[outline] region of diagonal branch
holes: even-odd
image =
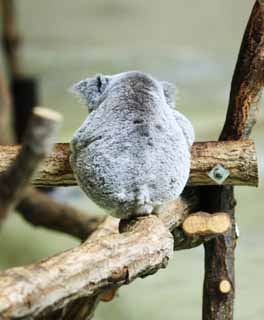
[[[260,5],[263,6],[263,1],[256,1],[244,34],[234,73],[231,85],[230,97],[226,119],[220,138],[220,140],[233,140],[246,139],[248,138],[253,127],[257,120],[258,112],[258,105],[264,82],[264,15]]]
[[[233,314],[235,285],[234,272],[234,260],[236,243],[237,237],[235,229],[235,218],[234,209],[235,205],[234,188],[230,186],[222,186],[220,187],[207,187],[201,188],[201,200],[202,204],[201,209],[208,212],[221,211],[228,212],[232,221],[232,228],[225,234],[205,243],[205,272],[203,302],[203,320],[233,320]],[[220,140],[232,140],[247,139],[253,127],[257,120],[258,112],[258,104],[264,79],[264,21],[263,0],[258,0],[255,4],[246,28],[239,54],[232,81],[229,104],[225,124],[220,136]],[[222,283],[227,284],[228,290],[223,290]]]
[[[0,200],[1,204],[0,211],[0,218],[3,219],[8,211],[22,196],[31,181],[32,176],[35,172],[39,164],[45,157],[50,150],[53,142],[54,135],[56,131],[60,118],[59,114],[43,108],[36,108],[33,115],[31,122],[25,137],[21,150],[11,165],[7,169],[7,170],[0,175]]]
[[[82,299],[91,299],[86,316],[90,314],[99,298],[106,290],[127,284],[140,277],[144,277],[152,274],[166,266],[173,253],[173,238],[169,230],[175,229],[180,223],[178,210],[168,215],[161,214],[158,216],[152,215],[124,222],[119,227],[119,220],[109,216],[92,236],[80,246],[30,266],[10,269],[0,273],[0,313],[3,319],[16,318],[43,318],[63,308],[66,315],[74,311],[70,308],[64,308],[71,305],[76,300],[80,302],[77,312],[84,307]],[[187,206],[178,204],[179,211]]]

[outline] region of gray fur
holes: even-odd
[[[98,76],[84,80],[74,85],[73,89],[87,104],[90,113],[82,125],[75,133],[71,143],[71,155],[70,160],[72,167],[80,186],[89,197],[112,214],[120,218],[127,218],[132,215],[142,215],[149,214],[157,207],[165,202],[179,197],[188,179],[190,167],[190,148],[194,140],[194,132],[191,124],[188,119],[174,109],[174,97],[175,91],[173,85],[166,82],[160,82],[150,76],[140,72],[132,71],[110,76]]]

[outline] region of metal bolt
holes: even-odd
[[[230,174],[229,170],[224,167],[223,165],[219,164],[217,164],[213,169],[208,172],[208,176],[215,182],[220,185],[225,181]]]

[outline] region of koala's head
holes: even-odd
[[[100,74],[93,77],[85,79],[73,85],[71,91],[81,97],[87,106],[90,112],[95,110],[106,98],[111,93],[116,95],[123,92],[128,96],[130,92],[137,95],[137,92],[145,93],[150,92],[159,95],[162,100],[163,98],[169,106],[173,108],[175,107],[174,103],[176,95],[176,87],[171,83],[164,81],[159,81],[150,76],[138,71],[130,71],[114,75],[102,75]]]

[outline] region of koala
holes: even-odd
[[[75,132],[70,145],[71,152],[70,163],[79,185],[88,196],[101,207],[105,209],[112,215],[122,219],[127,219],[134,216],[149,215],[167,202],[178,198],[182,192],[188,180],[190,168],[190,149],[194,141],[194,130],[189,120],[175,109],[174,104],[176,89],[170,82],[159,81],[144,73],[136,71],[130,71],[114,75],[100,75],[80,81],[72,87],[72,91],[82,98],[88,109],[89,115],[79,129]]]

